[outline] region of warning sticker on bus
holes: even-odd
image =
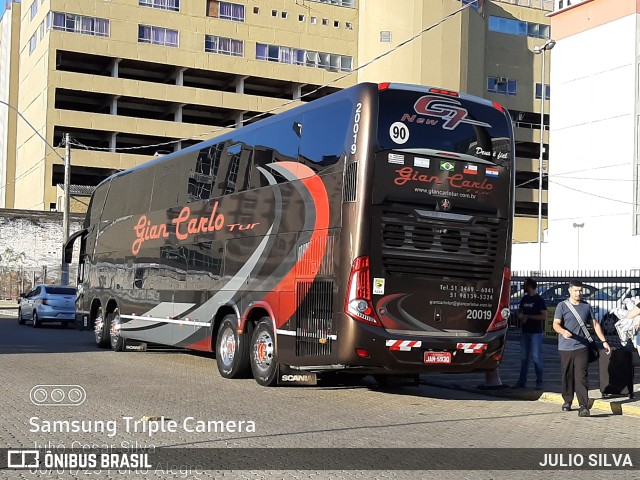
[[[437,352],[429,351],[424,353],[424,364],[450,364],[452,361],[452,356],[451,352]]]

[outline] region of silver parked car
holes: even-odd
[[[38,327],[44,322],[60,322],[64,327],[75,322],[75,310],[76,288],[71,286],[49,285],[40,284],[34,287],[31,291],[26,294],[21,294],[21,298],[18,313],[18,322],[23,325],[26,320],[31,320],[34,327]]]

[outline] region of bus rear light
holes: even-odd
[[[503,112],[504,112],[504,107],[503,109],[502,105],[495,101],[493,101],[493,105],[498,111]]]
[[[509,307],[509,301],[511,277],[511,273],[509,268],[505,266],[503,273],[503,278],[502,285],[498,307],[494,318],[487,330],[488,332],[500,330],[507,327],[510,314]]]
[[[368,350],[362,349],[356,349],[355,351],[357,356],[363,358],[369,358],[370,356]]]
[[[458,92],[441,89],[436,88],[432,88],[428,91],[431,93],[439,94],[444,95],[455,97],[459,97],[459,96]]]
[[[385,90],[389,88],[391,84],[390,82],[382,82],[384,83],[380,83],[378,86],[379,91],[381,91]]]
[[[372,325],[380,326],[380,323],[375,316],[372,305],[371,294],[370,261],[368,256],[363,256],[355,259],[353,263],[347,288],[347,293],[345,301],[345,313],[355,320]]]

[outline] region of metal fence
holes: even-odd
[[[17,300],[21,293],[25,293],[31,290],[34,285],[43,284],[59,284],[61,281],[61,265],[57,265],[49,264],[36,267],[0,265],[0,300]],[[72,285],[75,285],[77,265],[69,265],[69,280]]]
[[[617,318],[613,311],[624,306],[626,302],[638,303],[640,299],[640,273],[633,271],[568,271],[543,272],[534,274],[523,272],[514,272],[511,283],[511,290],[510,309],[512,314],[510,318],[509,326],[511,331],[519,331],[520,327],[516,313],[524,293],[523,284],[527,277],[533,277],[538,283],[538,292],[545,301],[548,315],[545,327],[546,336],[555,337],[556,335],[552,328],[553,315],[558,304],[569,297],[568,287],[570,282],[575,279],[583,282],[583,299],[591,305],[592,313],[601,325],[606,335],[616,335],[615,326]]]

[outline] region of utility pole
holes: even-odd
[[[70,193],[70,140],[69,135],[67,132],[65,136],[64,178],[64,191],[63,214],[63,240],[62,257],[61,280],[61,285],[69,285],[69,264],[66,263],[64,257],[64,247],[66,244],[69,237]]]

